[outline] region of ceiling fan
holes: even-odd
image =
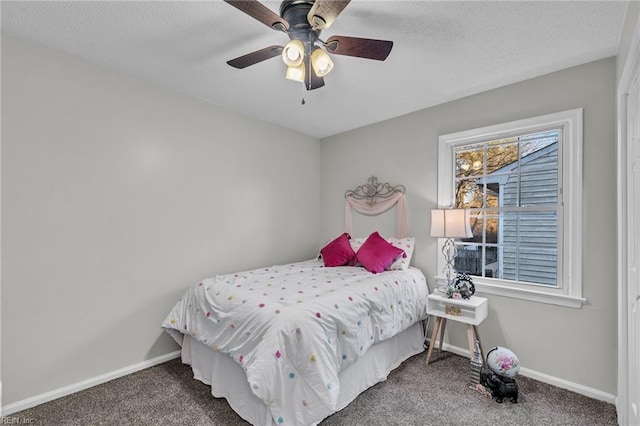
[[[229,66],[241,69],[280,55],[287,66],[286,78],[304,83],[307,90],[312,90],[324,86],[324,77],[333,69],[333,62],[327,53],[384,61],[393,47],[394,42],[390,41],[335,35],[324,41],[319,38],[321,31],[329,27],[351,0],[284,0],[280,5],[280,17],[257,0],[224,0],[229,4],[275,30],[285,32],[291,40],[284,46],[273,45],[228,61]]]

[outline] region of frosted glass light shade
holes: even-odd
[[[319,77],[323,77],[329,73],[333,68],[334,64],[329,55],[325,51],[318,47],[312,52],[311,57],[311,64],[315,73]]]
[[[302,63],[297,66],[293,67],[293,66],[288,67],[286,73],[286,78],[290,80],[301,82],[305,82],[305,67],[303,63]]]
[[[282,58],[285,64],[290,67],[296,67],[303,63],[304,55],[305,50],[302,41],[295,39],[288,42],[285,46],[282,51]]]
[[[432,237],[445,238],[471,238],[473,235],[470,226],[469,215],[469,211],[465,209],[433,209],[431,212],[431,230],[430,234]]]

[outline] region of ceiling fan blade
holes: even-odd
[[[307,17],[309,24],[316,30],[322,30],[328,28],[335,20],[345,7],[349,4],[351,0],[316,0],[312,7],[309,11]]]
[[[393,46],[393,42],[389,41],[372,39],[342,36],[332,36],[326,41],[325,46],[328,52],[334,54],[358,57],[375,60],[384,61],[388,56]]]
[[[228,61],[226,63],[235,68],[242,69],[255,64],[274,57],[280,55],[282,51],[283,47],[277,45],[273,45],[262,49],[242,56]]]
[[[306,77],[305,85],[307,90],[313,90],[324,86],[325,85],[323,77],[318,77],[313,70],[309,70],[311,71],[307,73],[308,77],[307,79]]]
[[[281,31],[287,31],[289,27],[289,23],[271,10],[256,0],[224,0],[224,1],[273,29]]]

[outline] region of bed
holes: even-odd
[[[192,367],[195,378],[211,386],[213,396],[226,398],[232,408],[244,419],[255,425],[314,425],[347,405],[366,389],[382,380],[404,360],[424,350],[422,320],[427,317],[426,304],[428,289],[425,277],[419,269],[409,266],[410,256],[401,247],[412,239],[384,239],[397,250],[387,256],[400,253],[382,270],[376,270],[362,253],[371,253],[372,240],[382,245],[382,238],[377,232],[364,239],[351,239],[348,233],[342,234],[324,247],[319,258],[219,276],[194,283],[173,308],[161,326],[182,346],[182,361]],[[356,254],[343,266],[330,266],[330,260],[341,250]],[[374,245],[375,255],[380,254],[380,246]],[[327,247],[340,248],[330,252]]]

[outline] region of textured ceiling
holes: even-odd
[[[272,30],[222,1],[180,2],[99,2],[6,2],[1,3],[2,32],[67,52],[73,55],[203,99],[238,112],[321,138],[507,84],[616,54],[627,1],[536,1],[532,2],[438,1],[377,1],[353,0],[321,38],[340,35],[394,40],[393,50],[385,62],[334,55],[335,70],[325,78],[325,87],[306,93],[302,84],[284,79],[285,65],[277,57],[241,70],[231,68],[225,61],[273,44],[284,45],[288,39],[285,34]],[[266,6],[278,14],[280,2],[264,1]]]

